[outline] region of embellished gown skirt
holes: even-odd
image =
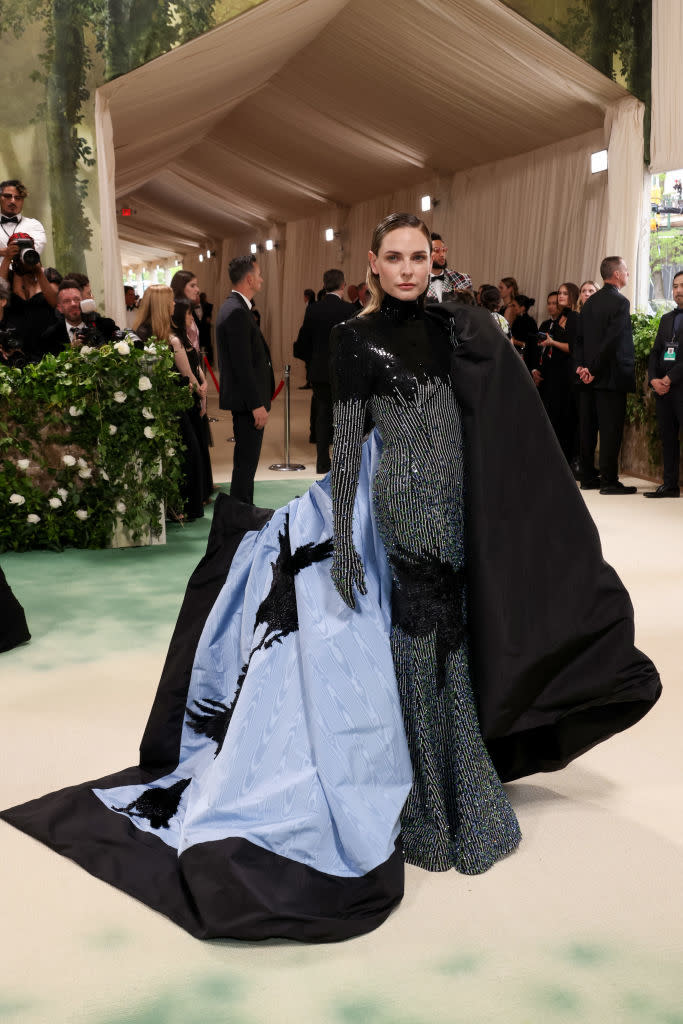
[[[391,649],[413,771],[413,784],[401,814],[401,839],[405,861],[430,870],[456,869],[467,874],[480,873],[517,846],[521,837],[517,820],[482,739],[469,675],[466,618],[462,429],[459,410],[449,382],[437,378],[416,386],[413,399],[373,398],[373,413],[383,439],[383,450],[372,487],[375,517],[388,559],[392,580]]]

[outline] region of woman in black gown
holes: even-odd
[[[423,223],[411,215],[393,215],[378,225],[370,245],[368,282],[372,297],[360,316],[333,330],[331,366],[335,404],[334,455],[332,475],[335,539],[332,578],[344,601],[354,608],[353,588],[366,592],[363,569],[352,539],[353,508],[361,460],[361,449],[366,411],[370,412],[383,441],[383,452],[372,486],[372,502],[392,575],[392,652],[414,774],[413,786],[401,816],[401,833],[405,860],[433,871],[455,867],[466,873],[480,873],[519,844],[518,824],[482,740],[469,676],[464,582],[463,461],[461,415],[450,382],[451,339],[448,322],[426,314],[422,298],[429,282],[430,236]]]
[[[373,236],[368,282],[373,298],[364,315],[338,326],[331,337],[335,433],[332,479],[315,483],[306,494],[273,513],[218,496],[206,555],[190,579],[136,767],[2,811],[0,816],[166,915],[198,937],[291,938],[329,942],[368,932],[379,925],[403,897],[403,859],[431,870],[484,871],[518,845],[519,826],[501,782],[561,768],[588,748],[638,721],[656,703],[661,689],[656,669],[633,645],[632,607],[616,575],[603,561],[597,533],[557,447],[529,376],[484,309],[423,307],[432,249],[428,229],[412,215],[398,214],[383,220]],[[378,430],[362,445],[366,412],[374,417]]]
[[[547,334],[539,339],[538,347],[539,351],[538,368],[541,380],[539,391],[552,426],[567,461],[571,464],[574,455],[577,421],[575,394],[575,376],[572,355],[579,319],[576,309],[579,298],[579,287],[572,282],[563,282],[558,289],[558,313]]]

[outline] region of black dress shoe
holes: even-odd
[[[599,489],[601,486],[601,482],[599,478],[595,478],[594,480],[585,481],[580,483],[580,489],[583,490]]]
[[[680,489],[678,486],[674,487],[668,487],[664,485],[660,485],[656,490],[649,492],[645,492],[644,495],[647,498],[680,498]]]
[[[618,481],[616,483],[600,487],[599,493],[603,495],[616,495],[633,494],[637,493],[637,486],[627,486]]]

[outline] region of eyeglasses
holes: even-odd
[[[0,198],[7,200],[23,200],[25,197],[15,194],[4,192],[0,194]]]

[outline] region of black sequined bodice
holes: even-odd
[[[388,394],[399,392],[414,396],[416,385],[430,378],[448,379],[450,355],[449,337],[442,321],[430,316],[419,301],[401,301],[386,295],[380,311],[348,321],[335,331],[338,342],[343,337],[348,339],[340,352],[339,345],[333,352],[332,381],[335,400],[369,399],[371,395]]]

